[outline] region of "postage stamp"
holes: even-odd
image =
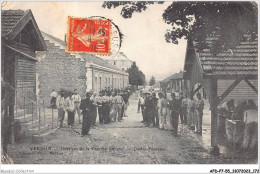
[[[111,23],[109,20],[98,18],[76,18],[68,16],[68,23],[67,44],[67,52],[72,53],[78,52],[79,53],[92,53],[104,55],[110,55],[110,31]]]

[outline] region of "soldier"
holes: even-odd
[[[129,104],[128,103],[129,96],[128,91],[124,91],[122,96],[125,104],[124,105],[124,111],[123,116],[126,117],[128,116],[125,114],[127,110]]]
[[[74,102],[72,98],[72,93],[70,92],[69,91],[68,96],[65,101],[65,106],[67,113],[68,117],[67,121],[68,125],[68,127],[72,127],[74,124],[74,119],[75,111]]]
[[[90,98],[90,99],[92,103],[91,109],[90,110],[92,118],[91,121],[92,119],[92,126],[98,126],[96,125],[97,111],[97,100],[96,93],[93,93],[91,97]]]
[[[195,133],[197,133],[201,134],[202,132],[202,119],[204,106],[204,102],[201,98],[201,94],[199,93],[197,93],[197,96],[198,100],[197,100],[195,105],[196,113],[197,117],[195,127]]]
[[[139,97],[138,103],[138,106],[137,113],[140,113],[141,101],[142,95],[142,91],[140,91],[139,95],[141,95],[137,97]]]
[[[152,118],[153,126],[158,128],[159,127],[159,123],[158,110],[157,105],[158,107],[158,98],[156,97],[156,93],[154,92],[152,93],[153,107],[153,113]]]
[[[162,103],[163,97],[162,93],[159,93],[158,95],[159,97],[157,105],[157,113],[158,111],[157,115],[158,113],[159,123],[159,129],[163,129],[163,122],[162,118],[163,120],[162,113]]]
[[[120,123],[122,119],[121,117],[122,107],[124,103],[123,99],[119,94],[119,92],[116,92],[115,94],[116,96],[114,97],[115,111],[115,117],[117,117],[117,119]]]
[[[167,113],[169,109],[168,106],[169,101],[168,100],[165,95],[161,94],[162,98],[161,99],[161,109],[158,109],[161,111],[160,115],[161,113],[160,128],[166,130],[167,130],[168,126],[167,125],[166,118],[168,114],[169,113]]]
[[[188,115],[187,119],[188,127],[192,130],[194,130],[195,126],[194,123],[195,107],[195,101],[191,93],[190,98],[187,99],[187,111]]]
[[[145,126],[148,127],[149,125],[148,114],[148,110],[147,106],[149,102],[149,93],[148,92],[144,92],[143,94],[144,96],[143,111],[143,121]]]
[[[63,127],[63,122],[65,114],[65,106],[64,104],[65,100],[64,95],[64,91],[60,91],[60,93],[56,100],[56,104],[58,111],[58,115],[59,125],[58,129],[59,128]]]
[[[154,105],[152,97],[150,93],[148,91],[146,94],[145,105],[145,109],[146,115],[145,113],[146,117],[145,122],[145,126],[153,127],[154,126],[153,123],[154,107]]]
[[[103,124],[103,114],[102,99],[102,95],[103,97],[102,91],[100,91],[98,96],[97,99],[97,103],[99,118],[99,123],[102,124]]]
[[[123,90],[122,92],[121,90],[120,95],[124,101],[124,104],[122,105],[121,116],[119,116],[123,119],[122,117],[124,117],[124,115],[126,107],[125,98],[125,94]]]
[[[92,106],[92,104],[90,100],[90,93],[87,93],[86,95],[86,99],[82,100],[81,105],[80,103],[80,108],[83,112],[83,116],[82,131],[81,136],[89,135],[89,133],[91,125],[91,116],[90,109]]]
[[[102,114],[103,123],[106,124],[110,122],[109,115],[109,97],[107,96],[107,92],[104,92],[104,94],[102,98],[102,106],[103,110],[102,108],[103,116]]]
[[[180,108],[180,115],[179,113],[180,116],[181,124],[186,124],[187,120],[187,117],[185,111],[186,110],[185,106],[183,102],[184,99],[183,94],[184,93],[180,92],[179,101],[181,105]]]
[[[175,98],[175,93],[171,93],[172,100],[169,102],[172,119],[173,131],[174,136],[177,136],[178,129],[179,115],[179,111],[180,105],[179,101]]]
[[[140,94],[141,96],[139,100],[140,100],[140,105],[143,119],[141,122],[144,123],[145,119],[145,111],[144,107],[145,99],[145,94],[143,93]]]
[[[109,97],[110,111],[110,121],[115,122],[115,118],[116,120],[115,115],[115,102],[114,101],[115,93],[112,91],[110,96]]]
[[[72,96],[73,102],[74,100],[75,113],[79,114],[78,115],[78,119],[80,124],[81,124],[81,114],[79,106],[80,106],[81,98],[79,94],[78,95],[78,91],[76,88],[74,91],[74,95]]]

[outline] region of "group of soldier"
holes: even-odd
[[[126,117],[125,113],[129,104],[128,101],[130,94],[130,89],[118,90],[110,90],[106,89],[101,91],[98,93],[92,91],[86,92],[86,98],[82,100],[79,94],[77,89],[72,92],[62,90],[57,93],[54,89],[51,95],[52,99],[51,100],[51,104],[53,108],[57,108],[58,112],[59,128],[63,127],[63,123],[66,111],[68,116],[67,122],[68,127],[73,127],[75,119],[75,115],[77,112],[79,124],[82,124],[82,133],[81,131],[82,136],[88,135],[91,127],[97,126],[96,122],[98,114],[99,124],[106,124],[117,121],[120,122],[123,120],[123,117]],[[81,121],[81,114],[83,118]]]
[[[181,124],[187,124],[190,129],[197,133],[202,134],[202,119],[204,106],[204,102],[201,97],[201,93],[196,93],[197,99],[194,99],[192,94],[189,98],[188,96],[180,92],[177,98],[175,93],[171,93],[170,97],[167,97],[167,92],[158,92],[158,99],[155,92],[145,91],[140,91],[140,96],[138,104],[138,111],[139,113],[141,108],[143,119],[142,121],[146,127],[158,127],[159,129],[168,130],[172,131],[174,136],[177,136],[179,120],[180,117]]]

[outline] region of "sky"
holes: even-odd
[[[63,40],[67,30],[67,17],[70,16],[79,17],[102,16],[112,20],[119,28],[123,36],[122,45],[120,51],[124,53],[128,58],[136,62],[140,70],[146,75],[146,79],[149,80],[152,75],[155,76],[156,80],[162,80],[172,74],[178,72],[183,69],[186,47],[186,40],[180,40],[179,44],[167,43],[164,36],[167,29],[170,29],[170,25],[168,25],[163,21],[162,16],[163,12],[172,2],[166,2],[163,4],[149,5],[146,11],[139,13],[134,13],[131,19],[124,19],[120,14],[122,6],[114,9],[106,9],[102,8],[102,2],[9,2],[1,9],[5,10],[12,9],[20,9],[24,10],[31,9],[40,30],[52,35]]]

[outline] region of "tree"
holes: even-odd
[[[165,22],[173,27],[172,29],[167,31],[165,36],[166,41],[178,44],[178,40],[181,38],[189,39],[197,42],[196,48],[200,50],[206,48],[211,49],[214,53],[233,48],[239,44],[239,41],[243,41],[247,38],[244,37],[245,34],[252,36],[249,38],[254,41],[257,37],[258,29],[257,30],[258,22],[258,16],[257,3],[248,1],[240,2],[208,2],[198,1],[200,2],[192,1],[193,2],[185,1],[180,1],[176,2],[173,2],[164,12],[162,16]],[[140,13],[146,10],[149,5],[156,3],[156,2],[132,2],[127,1],[125,2],[104,2],[103,7],[108,9],[115,8],[122,6],[121,15],[125,18],[131,18],[133,13]],[[213,44],[208,44],[205,39],[210,36],[214,36]]]
[[[152,76],[149,82],[149,86],[153,86],[156,82],[155,78],[156,77]]]
[[[129,73],[129,84],[134,86],[139,85],[144,85],[145,83],[145,76],[142,71],[141,72],[136,64],[136,62],[133,62],[132,66],[125,71]]]

